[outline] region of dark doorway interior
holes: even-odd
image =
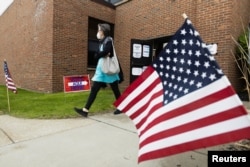
[[[107,23],[109,24],[111,28],[111,32],[110,33],[112,38],[114,35],[114,24],[106,22],[105,21],[90,17],[89,16],[88,25],[88,68],[95,68],[97,64],[97,60],[94,57],[95,53],[97,50],[99,46],[99,42],[96,37],[97,31],[97,25],[100,23]]]

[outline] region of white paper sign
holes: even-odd
[[[150,55],[150,46],[148,45],[143,45],[143,57],[149,57]]]
[[[132,75],[137,76],[141,75],[143,71],[143,69],[138,67],[133,67],[132,70]]]
[[[133,57],[136,58],[141,58],[142,54],[142,45],[140,44],[133,44]]]

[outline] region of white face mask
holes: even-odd
[[[101,33],[99,31],[97,34],[97,39],[101,40],[103,37]]]

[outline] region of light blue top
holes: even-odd
[[[108,83],[112,83],[118,80],[120,80],[119,76],[118,74],[110,75],[103,73],[101,68],[103,60],[103,58],[100,58],[98,61],[95,73],[92,79],[92,81],[101,82]],[[101,45],[100,50],[104,49],[103,48]]]

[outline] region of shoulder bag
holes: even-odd
[[[101,67],[103,72],[104,73],[110,75],[118,74],[120,71],[118,59],[116,54],[112,38],[111,38],[113,49],[113,56],[111,57],[107,56],[103,58],[103,63]]]

